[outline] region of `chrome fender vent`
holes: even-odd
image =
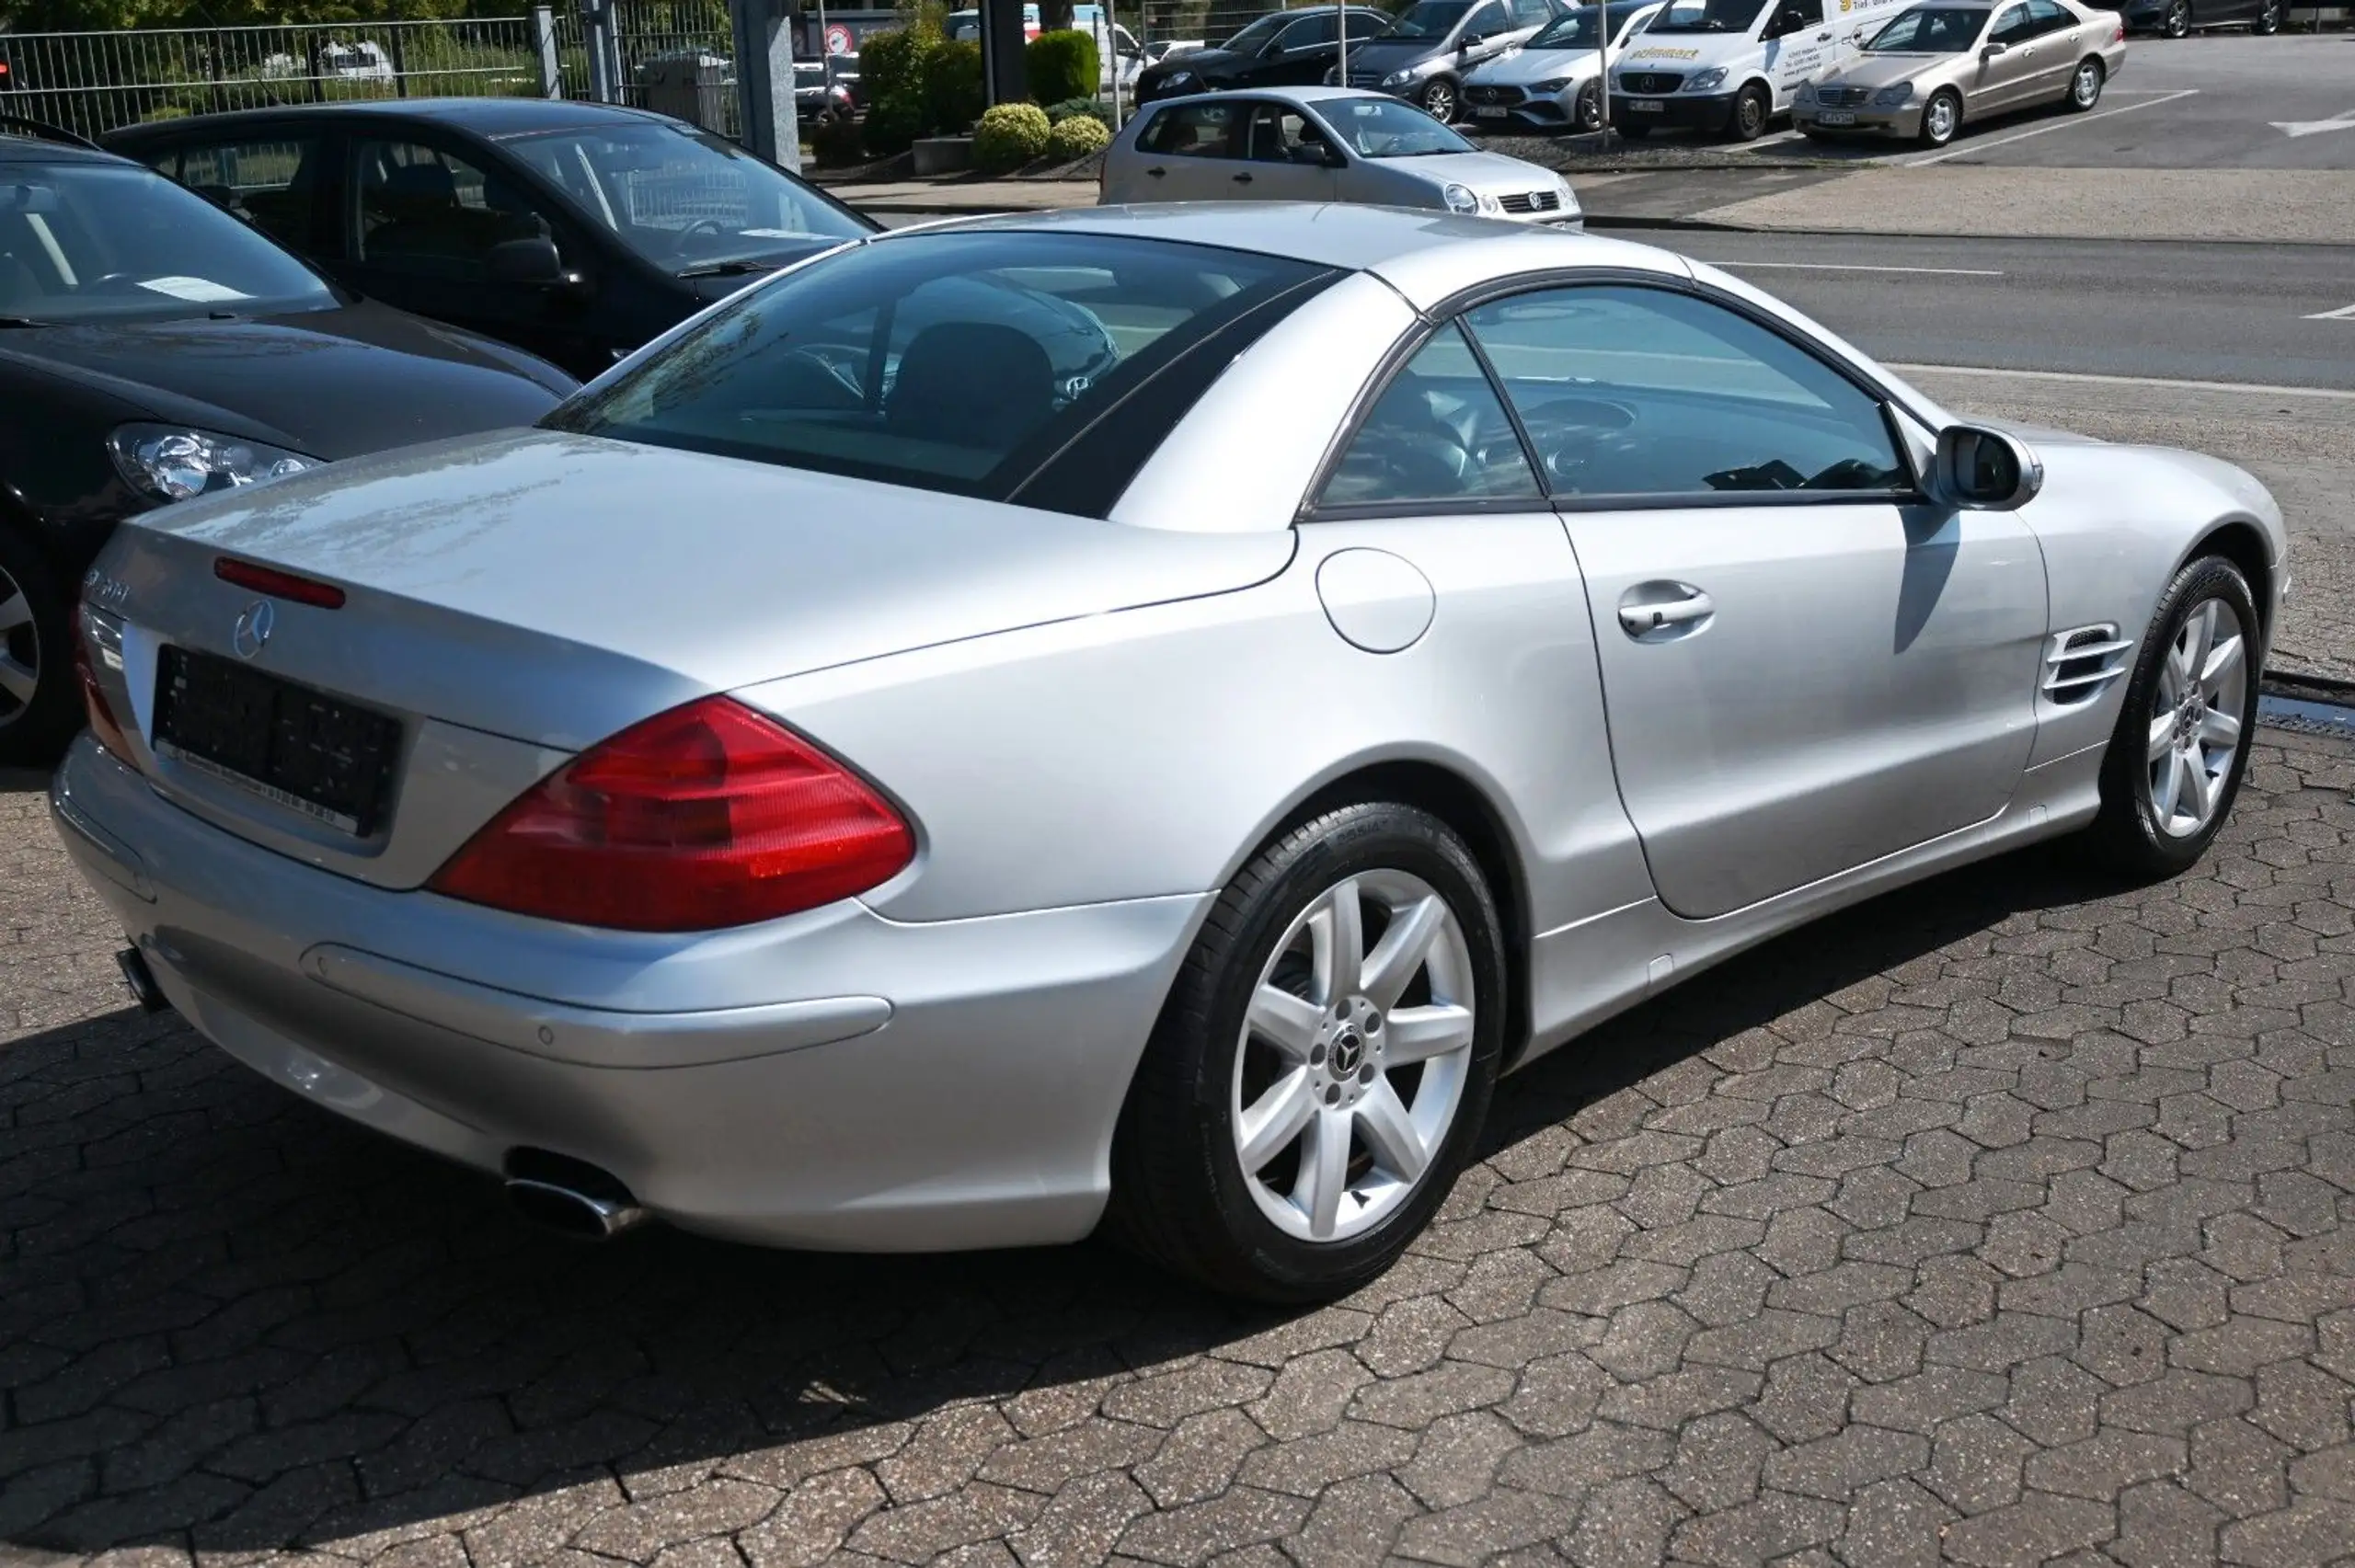
[[[2136,642],[2121,638],[2118,625],[2106,624],[2053,634],[2044,657],[2040,690],[2051,702],[2062,705],[2076,705],[2094,700],[2114,681],[2125,675]]]

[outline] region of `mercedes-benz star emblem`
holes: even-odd
[[[238,615],[233,630],[232,648],[240,658],[250,659],[257,656],[267,644],[274,629],[274,611],[270,602],[265,600],[256,601]]]

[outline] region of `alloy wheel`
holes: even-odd
[[[2162,29],[2167,37],[2178,39],[2186,37],[2190,29],[2191,11],[2188,0],[2172,0],[2163,17]]]
[[[1246,1183],[1261,1213],[1287,1235],[1319,1243],[1349,1241],[1379,1226],[1418,1186],[1449,1138],[1469,1077],[1476,1037],[1474,967],[1465,927],[1446,899],[1423,879],[1403,871],[1381,870],[1349,877],[1328,888],[1293,919],[1262,972],[1246,1011],[1230,1092],[1230,1128]]]
[[[1453,122],[1456,109],[1456,97],[1453,86],[1448,81],[1442,80],[1429,84],[1422,96],[1421,107],[1435,119],[1444,124]]]
[[[40,682],[42,664],[39,631],[29,597],[4,567],[0,567],[0,729],[11,726],[27,715]]]
[[[2279,31],[2281,22],[2282,7],[2279,0],[2265,0],[2252,30],[2259,36],[2269,36]]]
[[[2222,599],[2210,598],[2192,607],[2167,650],[2154,694],[2148,735],[2149,788],[2154,818],[2161,832],[2172,838],[2188,838],[2206,828],[2217,812],[2240,747],[2245,715],[2246,644],[2239,614]]]
[[[1924,111],[1924,136],[1934,145],[1944,145],[1954,137],[1959,124],[1958,106],[1952,96],[1941,94],[1931,99]]]
[[[1578,95],[1576,101],[1573,119],[1577,129],[1583,132],[1598,131],[1602,128],[1603,115],[1601,94],[1598,86],[1591,85]]]
[[[2090,109],[2097,102],[2101,93],[2103,83],[2101,67],[2094,62],[2086,61],[2080,64],[2073,80],[2072,94],[2075,105],[2081,109]]]

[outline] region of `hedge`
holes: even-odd
[[[973,138],[974,161],[983,171],[1002,173],[1017,169],[1043,156],[1051,132],[1045,111],[1033,103],[1011,103],[994,106],[982,115]]]
[[[1090,115],[1074,115],[1052,127],[1048,141],[1047,155],[1057,163],[1070,163],[1102,150],[1109,143],[1110,132],[1104,122]]]
[[[1096,41],[1090,34],[1073,29],[1043,32],[1027,45],[1025,62],[1028,84],[1032,97],[1040,103],[1055,103],[1082,97],[1094,97],[1100,84],[1100,60]]]

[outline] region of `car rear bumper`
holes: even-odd
[[[118,915],[174,1006],[208,1038],[271,1080],[339,1115],[471,1165],[498,1172],[516,1149],[548,1150],[608,1170],[649,1210],[685,1228],[751,1242],[856,1250],[941,1250],[1069,1242],[1093,1228],[1106,1198],[1111,1131],[1138,1058],[1208,893],[922,924],[890,922],[854,900],[745,931],[661,940],[524,921],[432,895],[376,889],[249,844],[180,811],[85,736],[52,784],[52,808],[69,852]],[[650,1011],[644,987],[624,995],[584,994],[583,977],[615,972],[576,956],[596,946],[637,949],[669,1005]],[[755,965],[772,1003],[701,1009],[687,1005],[697,984],[741,998],[744,966]]]

